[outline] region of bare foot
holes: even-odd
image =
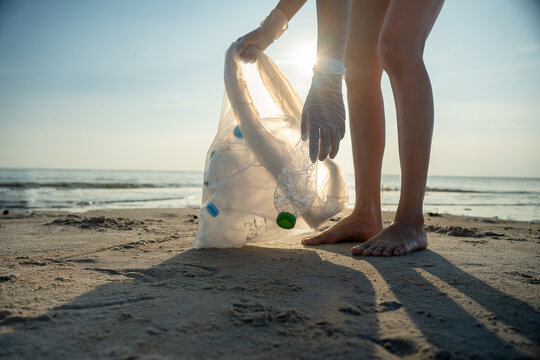
[[[307,245],[330,244],[341,242],[363,242],[371,238],[382,230],[382,225],[381,221],[369,220],[365,217],[361,217],[351,214],[343,219],[327,230],[316,236],[311,238],[302,239],[302,244]]]
[[[410,222],[398,220],[394,222],[388,227],[378,234],[363,244],[352,248],[350,252],[354,255],[373,256],[399,256],[404,255],[416,250],[426,249],[427,245],[427,237],[423,225],[420,226],[414,225]]]

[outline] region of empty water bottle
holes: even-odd
[[[277,185],[274,194],[274,205],[279,214],[276,219],[277,224],[282,228],[287,229],[292,229],[296,223],[296,219],[300,217],[311,208],[316,195],[316,165],[309,160],[309,153],[308,142],[299,140],[295,146],[289,154],[289,158],[282,170],[278,178]]]

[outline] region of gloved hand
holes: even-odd
[[[239,51],[240,57],[244,62],[252,63],[255,62],[257,53],[252,46],[262,51],[263,51],[271,44],[281,36],[288,26],[288,20],[284,13],[279,9],[274,9],[262,23],[261,21],[261,26],[236,40],[241,42]]]
[[[301,126],[302,140],[306,141],[309,133],[309,151],[311,160],[314,164],[318,157],[322,162],[328,155],[332,160],[339,151],[339,144],[345,133],[345,112],[342,91],[342,84],[343,74],[345,70],[341,62],[343,69],[342,74],[333,74],[321,73],[315,67],[311,87],[308,94],[303,108]]]

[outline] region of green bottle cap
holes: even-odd
[[[286,229],[290,229],[294,228],[296,221],[296,216],[288,212],[280,212],[277,217],[276,221],[278,225],[282,228]]]

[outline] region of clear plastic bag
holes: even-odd
[[[300,140],[300,126],[302,103],[287,79],[267,56],[259,51],[257,57],[256,65],[243,65],[238,55],[238,42],[231,45],[226,54],[224,75],[226,92],[222,103],[221,116],[217,134],[207,153],[205,165],[202,203],[197,235],[193,245],[197,248],[216,248],[239,247],[251,242],[265,241],[281,238],[316,227],[345,208],[348,198],[347,190],[338,165],[330,159],[312,164],[309,158],[307,143]]]

